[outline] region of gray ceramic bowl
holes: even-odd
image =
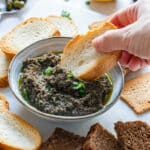
[[[55,121],[78,121],[82,119],[86,119],[89,118],[94,117],[103,113],[112,107],[117,100],[120,94],[123,87],[124,80],[122,70],[119,64],[118,64],[111,70],[109,72],[112,76],[112,78],[114,82],[114,87],[111,98],[110,99],[108,103],[101,109],[95,113],[90,114],[82,116],[61,116],[44,113],[38,110],[26,102],[21,95],[19,90],[18,87],[18,80],[20,71],[22,67],[22,63],[26,58],[38,56],[38,55],[52,51],[58,51],[63,50],[63,49],[66,44],[70,39],[70,38],[59,37],[55,37],[53,38],[45,39],[37,42],[31,45],[23,50],[14,57],[10,65],[9,72],[9,84],[12,91],[18,100],[20,102],[31,112],[43,118],[44,118]]]

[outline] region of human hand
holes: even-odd
[[[119,29],[108,31],[106,32],[102,35],[93,40],[93,44],[98,52],[109,52],[115,50],[123,50],[119,62],[123,65],[130,68],[131,70],[135,71],[149,64],[150,64],[150,8],[150,1],[148,0],[139,0],[139,1],[125,9],[120,11],[120,12],[115,13],[110,19],[110,23],[111,22],[116,25]]]

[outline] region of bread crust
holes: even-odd
[[[8,82],[8,76],[7,75],[5,76],[0,78],[0,87],[3,88],[8,86],[9,85]]]
[[[14,114],[11,112],[5,109],[0,109],[0,113],[5,113],[10,117],[17,121],[24,126],[24,128],[28,130],[29,129],[32,133],[31,132],[32,136],[34,134],[36,136],[37,144],[35,145],[35,149],[32,150],[37,150],[40,146],[42,142],[41,136],[40,135],[38,131],[31,125],[27,122],[25,121],[21,118],[15,114]],[[9,150],[7,149],[12,150],[24,150],[20,147],[15,147],[11,145],[8,145],[10,144],[3,142],[5,141],[0,141],[0,148],[4,149],[5,150]]]
[[[1,48],[4,53],[9,57],[12,58],[17,54],[18,50],[19,49],[13,49],[6,44],[8,43],[6,43],[9,36],[15,32],[15,30],[21,27],[21,26],[34,21],[39,20],[47,21],[48,22],[54,26],[54,28],[53,26],[54,30],[52,34],[53,35],[48,35],[51,36],[59,36],[60,34],[59,30],[53,25],[53,23],[44,18],[33,17],[31,18],[30,18],[20,23],[9,32],[3,37],[2,38],[0,42]]]
[[[8,85],[8,73],[7,75],[8,70],[8,66],[11,60],[11,59],[6,56],[5,53],[2,52],[1,49],[0,47],[0,63],[1,61],[0,65],[4,65],[6,67],[2,69],[0,67],[0,87],[7,87]]]
[[[109,16],[104,19],[100,20],[98,20],[93,22],[89,25],[88,26],[89,30],[92,30],[99,27],[100,26],[105,22],[109,20],[108,19],[111,17]]]
[[[101,56],[96,58],[96,59],[92,65],[88,66],[88,68],[82,72],[76,77],[83,80],[87,80],[90,81],[94,80],[98,78],[102,75],[110,70],[117,62],[120,56],[121,52],[122,51],[113,51],[115,52],[102,53],[102,55]],[[91,40],[91,43],[93,39],[98,36],[105,31],[112,29],[116,29],[116,27],[112,24],[108,22],[103,22],[103,24],[99,27],[92,30],[91,30],[84,35],[79,35],[74,38],[68,43],[64,49],[63,54],[61,60],[62,67],[64,67],[65,69],[68,59],[69,61],[69,57],[70,57],[76,53],[77,49],[80,49],[81,45],[84,45],[85,42]],[[85,50],[83,49],[79,50],[81,51]],[[99,54],[98,52],[97,54]]]
[[[3,96],[0,92],[0,109],[3,108],[9,110],[9,105],[8,101],[5,96]]]

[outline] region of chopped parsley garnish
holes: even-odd
[[[44,74],[46,76],[48,76],[52,74],[52,67],[49,67],[45,69]]]
[[[80,89],[85,89],[85,84],[82,82],[73,82],[73,89],[79,90]]]
[[[70,70],[67,74],[67,78],[72,78],[73,76],[72,72]]]
[[[68,12],[64,10],[62,10],[61,16],[66,18],[70,20],[72,20],[72,19],[69,12]]]
[[[25,100],[28,101],[29,101],[29,97],[27,89],[23,89],[22,95]]]
[[[78,91],[80,95],[81,96],[85,96],[86,94],[85,83],[84,83],[80,81],[81,82],[73,82],[73,88],[72,86],[73,89]]]

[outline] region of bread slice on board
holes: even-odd
[[[150,110],[150,72],[148,73],[146,73],[139,75],[136,77],[132,79],[127,81],[124,86],[123,92],[121,94],[121,99],[127,103],[137,114],[145,113],[143,112]]]
[[[86,138],[85,142],[83,146],[83,150],[120,150],[117,142],[116,138],[110,133],[99,124],[98,123],[94,125],[93,125],[88,133],[87,137]]]
[[[112,24],[108,22],[104,22],[100,27],[90,31],[83,35],[79,35],[74,38],[68,43],[64,49],[61,61],[61,65],[63,69],[64,67],[67,71],[71,71],[75,77],[76,77],[83,80],[94,80],[98,78],[105,73],[111,69],[117,62],[119,58],[121,52],[116,50],[117,51],[105,53],[102,52],[100,53],[97,52],[92,44],[92,40],[98,36],[103,34],[104,33],[109,30],[116,29],[116,27]]]
[[[85,138],[78,135],[76,135],[68,131],[64,131],[66,130],[60,128],[56,128],[54,132],[50,138],[42,145],[41,150],[81,150],[82,146],[83,143]]]
[[[5,96],[3,96],[0,92],[0,109],[5,109],[9,110],[9,104]]]
[[[1,39],[0,44],[3,52],[12,57],[20,51],[31,44],[39,40],[50,37],[60,35],[60,34],[56,27],[51,22],[46,19],[42,18],[30,18],[17,25],[12,31],[8,33]]]
[[[61,36],[68,37],[72,37],[78,34],[78,31],[77,26],[73,23],[74,22],[66,18],[59,16],[51,16],[53,15],[49,16],[46,18],[50,21],[57,27],[61,34]]]
[[[0,48],[0,87],[4,87],[8,86],[8,70],[11,59],[7,57],[5,53],[2,52]]]
[[[150,150],[150,126],[145,123],[141,121],[135,121],[131,122],[125,122],[127,123],[119,122],[115,123],[115,129],[117,133],[119,143],[123,149],[124,150]]]
[[[19,117],[5,109],[0,109],[0,150],[1,148],[4,150],[36,150],[40,147],[41,143],[41,137],[38,131],[29,124]]]

